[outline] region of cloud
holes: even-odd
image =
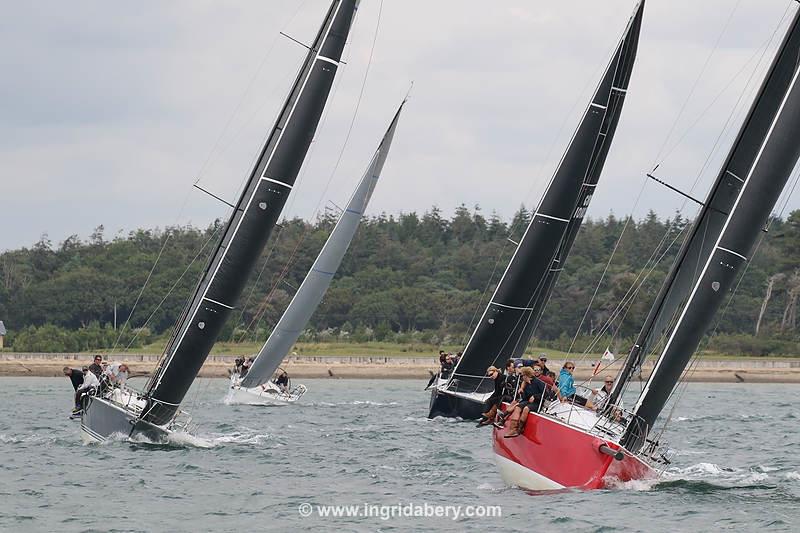
[[[0,184],[5,225],[0,250],[32,245],[46,231],[55,242],[74,234],[85,236],[102,223],[109,233],[191,222],[200,226],[227,215],[227,207],[192,189],[195,178],[215,194],[234,200],[297,71],[304,49],[277,34],[281,30],[304,42],[312,38],[325,11],[327,0],[224,3],[186,0],[181,2],[122,4],[87,1],[8,5],[0,33],[0,63],[5,77],[0,89]],[[536,204],[634,7],[634,0],[558,2],[451,0],[388,0],[362,3],[333,96],[286,214],[310,217],[329,200],[342,205],[364,169],[390,119],[413,80],[414,87],[369,213],[422,211],[435,204],[448,213],[462,203],[509,218],[521,203]],[[703,198],[778,41],[774,38],[747,91],[743,92],[765,42],[786,30],[778,25],[790,1],[648,0],[638,59],[620,126],[589,215],[644,213],[651,208],[668,216],[685,202],[650,182],[638,206],[633,204],[645,174],[657,162],[662,178]],[[732,11],[729,25],[710,61],[709,56]],[[696,81],[695,91],[676,124],[681,109]],[[344,142],[357,106],[354,127],[345,147]],[[379,11],[380,27],[370,60]],[[737,108],[727,130],[722,127]]]

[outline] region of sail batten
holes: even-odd
[[[245,186],[189,303],[184,310],[159,366],[147,387],[148,406],[142,418],[155,425],[163,425],[170,421],[201,367],[237,300],[275,225],[305,158],[328,98],[357,5],[357,0],[334,0],[300,69],[290,92]],[[321,58],[336,59],[335,65]]]
[[[247,388],[262,384],[272,376],[297,340],[324,296],[357,230],[364,212],[372,195],[386,160],[397,127],[404,101],[393,118],[366,170],[330,235],[302,283],[254,361],[246,376],[241,380],[241,386]]]
[[[638,3],[591,99],[550,182],[491,299],[466,345],[463,355],[446,387],[450,391],[463,392],[482,391],[487,386],[483,378],[475,380],[473,376],[483,376],[489,364],[497,366],[501,359],[520,356],[524,352],[573,244],[600,177],[620,116],[635,60],[643,15],[644,5],[644,1]]]

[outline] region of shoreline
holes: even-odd
[[[439,369],[434,357],[348,356],[290,356],[282,366],[292,378],[397,379],[414,379],[426,381]],[[699,360],[695,369],[685,380],[692,382],[769,383],[800,383],[800,359],[767,360],[756,358],[728,359],[704,359]],[[62,367],[78,368],[89,363],[89,354],[43,354],[1,353],[0,358],[0,377],[63,377]],[[211,355],[206,361],[199,374],[202,378],[227,378],[236,356]],[[132,376],[149,376],[157,365],[159,356],[152,354],[129,354],[118,359],[130,365]],[[576,362],[575,378],[584,382],[593,376],[591,361]],[[616,375],[617,365],[605,371],[600,371],[595,381],[607,374]],[[549,368],[554,371],[561,367],[561,361],[553,359]],[[650,365],[646,365],[642,374],[643,380],[649,376]]]

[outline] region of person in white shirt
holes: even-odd
[[[113,362],[107,368],[104,373],[111,384],[122,385],[124,384],[129,376],[129,368],[125,363]]]
[[[84,366],[82,369],[84,378],[82,384],[76,389],[75,398],[75,404],[77,407],[72,411],[76,412],[81,410],[81,397],[85,394],[98,387],[100,383],[96,375],[90,371],[88,366]]]
[[[604,379],[604,386],[598,390],[594,390],[595,398],[593,403],[596,411],[602,411],[606,406],[613,388],[614,380],[613,376],[606,376]]]

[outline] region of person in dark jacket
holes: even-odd
[[[102,356],[98,354],[94,356],[93,363],[88,367],[90,372],[92,372],[99,380],[103,374],[102,360]]]
[[[83,374],[81,370],[77,369],[73,369],[67,366],[63,367],[63,374],[70,379],[72,385],[75,392],[82,385],[83,381]]]
[[[285,393],[288,389],[289,381],[289,377],[286,371],[281,370],[279,374],[273,382]]]
[[[522,381],[520,384],[520,395],[521,401],[513,403],[511,413],[509,420],[510,430],[503,438],[510,438],[518,436],[522,433],[529,414],[531,410],[537,412],[546,394],[547,386],[544,382],[537,378],[534,368],[541,372],[541,368],[537,365],[535,368],[527,367],[521,368]]]
[[[494,381],[494,391],[491,396],[487,399],[488,410],[483,413],[477,427],[491,424],[497,413],[498,407],[503,397],[503,392],[505,388],[505,377],[498,368],[491,366],[487,370],[487,375]]]

